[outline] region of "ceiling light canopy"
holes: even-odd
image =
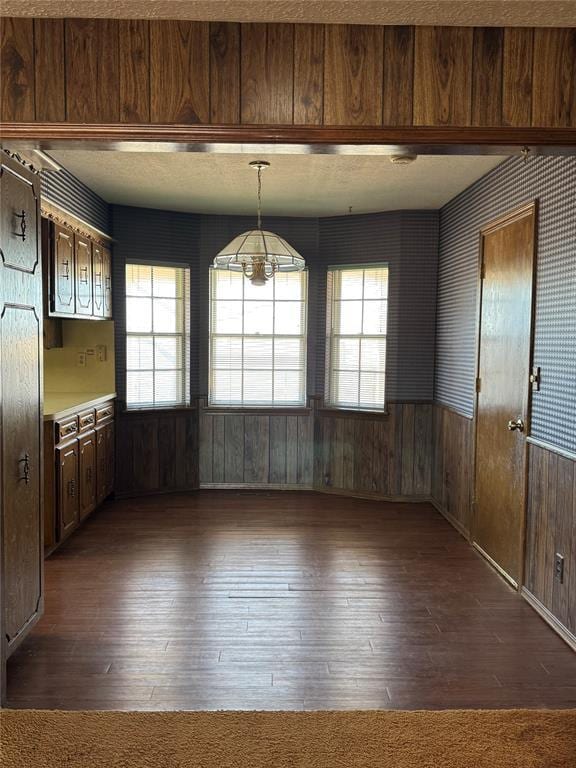
[[[288,242],[278,235],[262,229],[261,222],[261,174],[263,169],[269,167],[270,163],[266,161],[261,160],[250,162],[250,166],[258,171],[258,191],[257,228],[243,233],[234,238],[229,244],[218,253],[214,260],[214,268],[241,272],[255,285],[263,285],[278,272],[302,271],[305,267],[305,260]]]

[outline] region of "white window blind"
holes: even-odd
[[[326,390],[325,397],[328,404],[334,407],[371,410],[384,410],[385,402],[386,354],[388,289],[388,267],[384,263],[372,266],[333,268],[328,269]]]
[[[254,286],[240,273],[211,269],[210,274],[211,307],[210,312],[210,364],[209,401],[211,405],[230,406],[301,406],[306,404],[307,272],[279,273],[263,286]]]
[[[160,407],[186,405],[190,403],[189,366],[189,270],[183,267],[165,266],[145,264],[126,264],[126,402],[128,408]]]

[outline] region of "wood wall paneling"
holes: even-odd
[[[472,105],[471,120],[473,126],[497,126],[501,124],[502,116],[502,82],[504,29],[499,28],[474,28],[472,74]]]
[[[301,415],[292,415],[285,413],[211,413],[205,407],[200,408],[200,442],[199,449],[200,483],[206,485],[216,484],[239,485],[281,485],[311,487],[313,479],[312,464],[313,446],[313,412]]]
[[[240,120],[240,24],[230,23],[210,23],[210,122],[214,124],[238,124]]]
[[[145,20],[121,19],[119,23],[119,58],[120,100],[120,121],[130,123],[150,122],[150,47],[149,22]]]
[[[324,125],[348,125],[357,126],[380,125],[382,120],[383,44],[383,27],[371,26],[329,25],[325,28],[324,116]]]
[[[294,25],[286,24],[261,24],[251,23],[241,25],[241,123],[246,124],[293,124],[294,79]]]
[[[234,124],[332,126],[576,127],[576,28],[492,28],[216,23],[166,20],[52,19],[2,18],[1,22],[2,68],[2,119],[8,122],[55,121],[99,123]]]
[[[473,460],[474,426],[472,420],[438,404],[434,404],[432,421],[432,462],[431,483],[432,497],[436,505],[465,536],[469,536],[471,525],[473,482]]]
[[[449,125],[468,126],[471,121],[471,83],[473,40],[473,29],[464,27],[417,27],[415,48],[414,101],[414,125],[443,126]]]
[[[324,56],[324,25],[310,24],[299,24],[295,26],[294,47],[294,109],[293,120],[294,124],[309,125],[321,125],[323,121]]]
[[[171,412],[159,411],[148,413],[119,413],[117,420],[116,476],[115,491],[120,496],[125,496],[195,489],[198,485],[198,427],[196,410]]]
[[[525,584],[529,591],[572,633],[576,635],[576,461],[530,443],[529,454],[528,497]],[[562,582],[554,577],[554,561],[556,552],[564,556],[564,578]]]
[[[35,88],[36,120],[50,122],[62,122],[66,120],[66,108],[64,84],[65,80],[65,64],[64,23],[63,19],[46,19],[34,19],[35,73]]]
[[[314,443],[315,457],[314,485],[320,489],[341,491],[392,498],[429,498],[431,493],[432,406],[425,403],[390,403],[387,415],[374,415],[372,419],[368,414],[353,416],[328,410],[318,412],[316,416]]]
[[[383,100],[383,126],[407,126],[412,124],[413,110],[414,49],[414,28],[409,26],[397,26],[384,28]]]
[[[33,19],[1,17],[0,22],[0,46],[1,96],[0,113],[3,120],[12,122],[25,121],[33,121],[35,117],[34,91],[35,70],[33,24]]]
[[[210,83],[209,24],[200,21],[150,21],[150,59],[151,121],[155,123],[208,124],[210,119],[209,93]]]
[[[576,28],[556,29],[541,29],[534,30],[534,69],[532,124],[536,126],[565,127],[576,126]]]
[[[67,113],[66,118],[69,122],[86,123],[118,123],[120,119],[119,68],[119,34],[118,21],[110,19],[89,19],[67,18],[65,22],[66,94]]]
[[[533,63],[533,30],[526,28],[506,28],[504,32],[502,76],[502,126],[526,126],[532,124],[532,85]]]

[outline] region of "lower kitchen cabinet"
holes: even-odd
[[[63,538],[76,527],[79,521],[78,464],[79,453],[78,440],[73,440],[72,442],[56,448],[57,480],[56,516],[58,528]]]
[[[93,408],[83,408],[75,413],[56,414],[46,420],[44,425],[45,473],[44,502],[45,516],[44,527],[46,548],[51,551],[69,536],[88,515],[114,491],[114,402],[110,401],[96,404]]]

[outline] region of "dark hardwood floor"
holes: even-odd
[[[303,492],[206,492],[108,503],[60,550],[46,561],[46,614],[8,664],[8,706],[25,708],[98,709],[251,709],[576,707],[576,655],[434,510],[426,504],[390,504]]]

